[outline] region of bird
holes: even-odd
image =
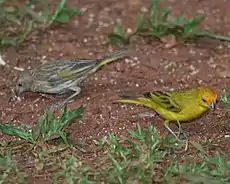
[[[212,89],[207,87],[197,87],[195,88],[189,88],[179,89],[172,91],[161,91],[147,92],[140,95],[136,97],[128,96],[130,95],[122,96],[121,95],[121,99],[115,101],[115,102],[132,104],[137,104],[145,106],[152,109],[164,119],[164,125],[172,135],[179,139],[177,135],[174,132],[169,126],[169,122],[177,122],[180,126],[180,122],[184,122],[192,120],[201,116],[206,112],[215,108],[217,101],[217,96],[216,92]]]
[[[110,55],[96,60],[92,59],[82,59],[60,60],[55,60],[41,65],[36,68],[29,70],[24,70],[19,76],[16,82],[14,89],[16,96],[20,96],[23,92],[36,92],[50,94],[55,94],[61,96],[71,93],[71,95],[62,102],[54,105],[55,108],[60,108],[66,105],[71,99],[80,94],[81,90],[81,85],[84,80],[94,73],[100,68],[107,64],[112,62],[126,57],[128,48],[124,48]]]

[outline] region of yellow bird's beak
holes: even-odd
[[[209,104],[209,108],[212,110],[215,109],[216,105],[215,101],[214,103]]]

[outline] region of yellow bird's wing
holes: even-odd
[[[199,90],[198,90],[194,88],[189,88],[185,89],[181,89],[176,91],[169,91],[165,93],[169,94],[172,100],[173,101],[177,104],[183,109],[187,107],[191,104],[197,104],[197,100],[198,101],[200,100],[199,93],[200,95]]]
[[[160,105],[158,106],[164,109],[172,112],[179,113],[183,108],[183,106],[182,106],[175,100],[170,92],[166,92],[157,91],[153,92],[149,92],[144,94],[144,97],[152,100],[154,103]]]

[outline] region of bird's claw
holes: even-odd
[[[65,106],[67,106],[67,103],[59,102],[56,103],[51,106],[56,109],[60,109]]]
[[[175,132],[176,135],[177,133],[177,138],[182,141],[184,141],[188,138],[186,137],[192,136],[196,134],[196,132],[182,130],[179,132]]]
[[[177,134],[182,135],[180,134],[187,136],[192,136],[196,134],[196,132],[192,131],[187,131],[183,130],[180,132],[174,132]]]

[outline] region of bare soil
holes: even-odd
[[[141,106],[117,104],[113,102],[122,94],[128,91],[137,93],[141,93],[149,91],[175,89],[186,87],[209,86],[218,92],[219,98],[223,88],[230,92],[230,63],[230,44],[214,40],[202,39],[192,44],[179,44],[172,48],[166,48],[164,43],[151,39],[135,38],[130,45],[131,55],[129,59],[120,60],[106,66],[87,79],[81,94],[73,102],[68,105],[69,108],[76,108],[83,104],[87,105],[82,119],[72,124],[68,129],[72,139],[85,140],[91,143],[93,139],[100,138],[109,132],[113,132],[122,136],[126,134],[128,128],[135,129],[137,121],[144,127],[149,123],[160,130],[162,135],[167,133],[163,125],[163,120],[156,115],[153,117],[141,118],[137,115],[142,112],[151,112],[151,110]],[[115,20],[121,21],[123,26],[134,30],[137,18],[141,8],[148,8],[152,1],[129,0],[125,1],[119,0],[95,1],[91,0],[77,1],[68,0],[68,6],[82,9],[84,13],[81,18],[77,17],[67,24],[55,26],[45,32],[29,37],[24,44],[17,47],[4,48],[5,59],[11,67],[18,66],[25,68],[34,68],[42,63],[57,59],[86,58],[99,58],[119,49],[115,47],[106,45],[107,35],[114,27]],[[16,124],[22,121],[32,127],[44,112],[44,108],[49,108],[52,104],[62,99],[50,96],[45,97],[35,93],[25,93],[21,101],[12,100],[11,88],[20,72],[9,68],[0,68],[0,122],[12,121]],[[230,34],[230,16],[229,12],[230,1],[202,0],[177,0],[173,5],[173,12],[177,14],[183,11],[189,17],[205,14],[206,18],[202,26],[220,34],[226,35]],[[197,141],[229,134],[230,125],[228,125],[229,113],[221,111],[217,109],[190,123],[183,124],[184,129],[197,133],[189,138]],[[228,140],[220,144],[229,155],[230,144]]]

